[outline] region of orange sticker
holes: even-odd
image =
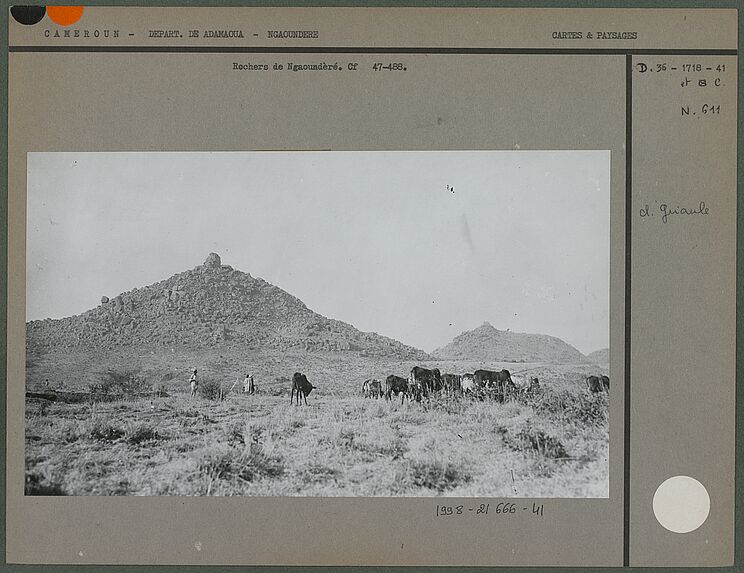
[[[47,14],[52,21],[62,26],[68,26],[78,21],[83,13],[83,6],[47,6],[46,11]]]

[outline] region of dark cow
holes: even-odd
[[[362,386],[362,395],[365,397],[369,397],[369,393],[370,389],[369,388],[370,380],[365,380]]]
[[[409,378],[409,385],[416,387],[420,385],[422,395],[426,396],[439,391],[442,389],[442,381],[439,369],[426,369],[415,365],[411,370]]]
[[[300,405],[300,395],[304,400],[306,406],[307,404],[307,397],[315,387],[308,381],[306,375],[297,372],[293,375],[292,386],[290,403],[293,404],[295,392],[297,396],[297,405]]]
[[[599,393],[603,391],[609,391],[609,378],[605,376],[596,376],[592,375],[587,377],[586,377],[585,381],[587,388],[590,393]]]
[[[444,391],[450,394],[458,394],[462,392],[462,376],[455,374],[450,374],[446,373],[442,375],[442,384]]]
[[[367,385],[368,383],[366,396],[375,398],[376,399],[380,398],[383,394],[382,384],[379,380],[375,379],[371,379],[366,382]]]
[[[408,382],[405,378],[394,375],[389,375],[386,380],[385,396],[387,400],[391,400],[392,394],[401,395],[401,405],[408,392]]]
[[[497,394],[502,402],[506,398],[507,392],[511,392],[515,390],[516,386],[512,380],[510,372],[506,368],[498,372],[486,370],[476,370],[474,374],[474,379],[477,386],[497,390]]]

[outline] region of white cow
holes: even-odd
[[[476,386],[474,376],[473,374],[468,373],[462,375],[461,384],[462,389],[463,393],[472,392]]]

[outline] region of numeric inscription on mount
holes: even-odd
[[[634,70],[639,77],[664,79],[676,81],[676,91],[671,83],[670,88],[682,96],[678,103],[679,115],[686,120],[693,119],[707,119],[711,121],[725,114],[726,110],[719,100],[719,94],[728,87],[731,82],[727,75],[727,64],[719,61],[691,62],[681,62],[659,61],[653,62],[644,61],[634,63]]]
[[[436,517],[480,516],[496,516],[507,517],[520,514],[526,514],[535,517],[542,517],[544,514],[544,505],[535,503],[528,505],[524,505],[517,502],[500,502],[496,504],[489,503],[481,504],[470,504],[448,505],[437,504],[436,509]]]
[[[681,116],[687,116],[691,115],[694,116],[715,116],[721,114],[721,105],[714,103],[705,103],[696,108],[689,105],[681,106]]]
[[[407,67],[402,63],[398,62],[390,63],[375,62],[371,68],[375,71],[407,71]]]
[[[659,62],[651,64],[643,62],[637,62],[635,66],[636,71],[640,73],[667,72],[672,72],[679,71],[688,73],[693,72],[702,72],[704,71],[722,73],[726,72],[726,64],[706,65],[699,63],[686,63],[675,65],[665,62]]]

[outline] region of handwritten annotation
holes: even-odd
[[[657,204],[658,212],[662,223],[666,224],[673,218],[678,215],[691,216],[707,216],[709,213],[709,208],[703,200],[696,207],[686,207],[677,205],[673,206],[663,203]],[[646,203],[640,210],[640,218],[650,218],[655,216],[655,212]]]

